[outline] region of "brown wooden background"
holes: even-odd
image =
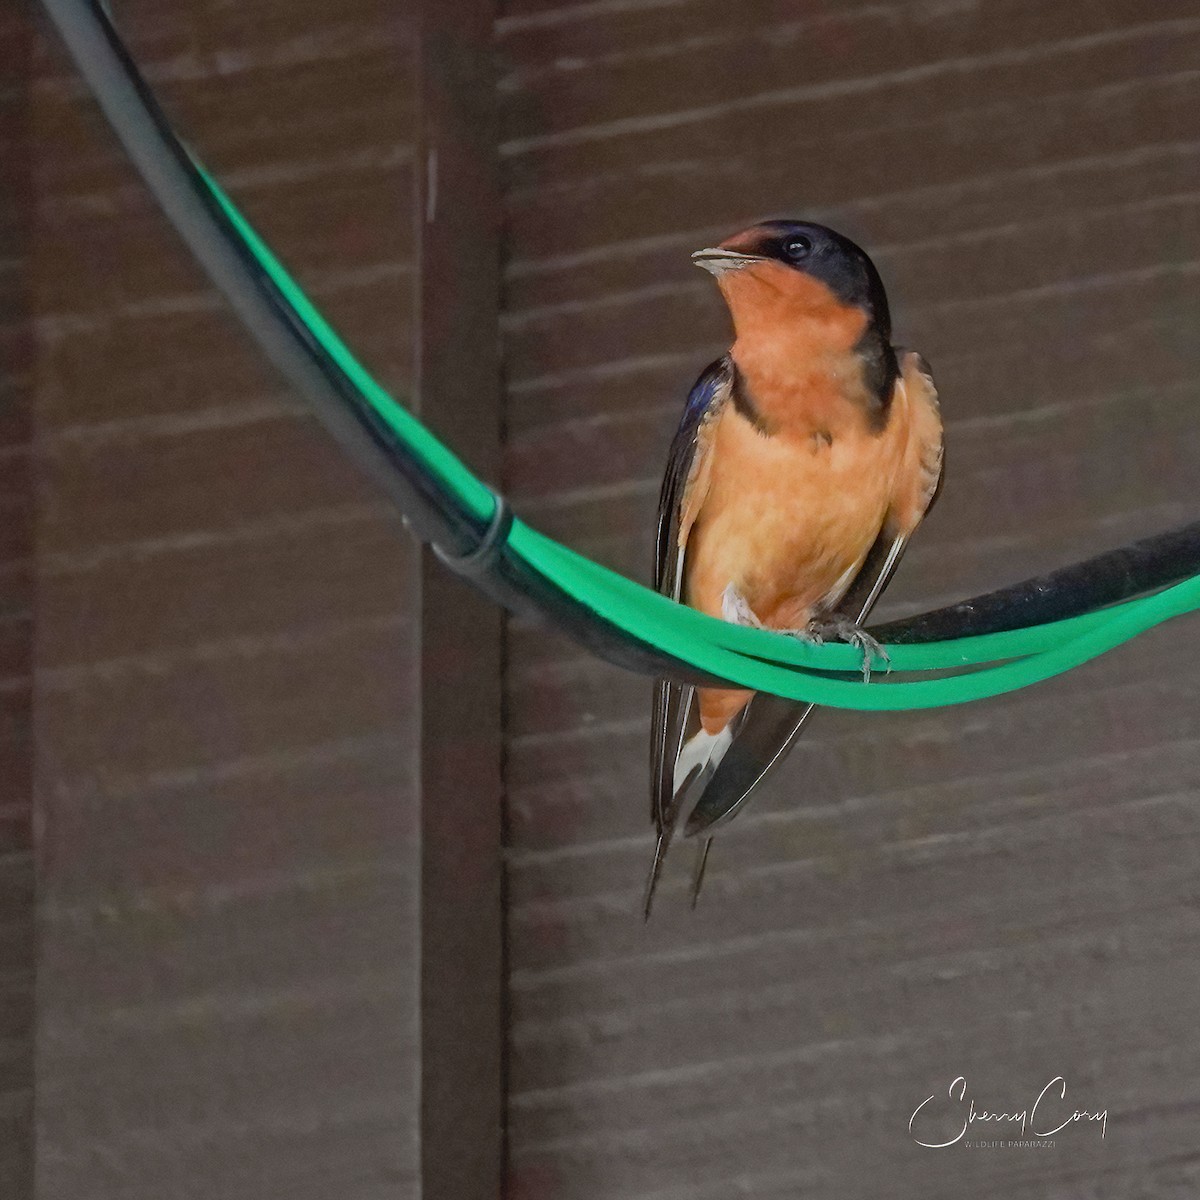
[[[545,631],[508,621],[501,676],[499,619],[416,555],[389,514],[259,358],[158,215],[51,37],[22,9],[0,21],[5,76],[0,94],[0,467],[0,829],[0,1196],[62,1198],[495,1197],[500,1189],[499,1105],[506,1109],[506,1194],[519,1200],[685,1200],[1001,1196],[1009,1200],[1192,1198],[1200,1185],[1198,653],[1184,621],[1051,684],[965,709],[884,717],[822,712],[780,776],[718,842],[700,910],[687,911],[680,855],[649,927],[635,916],[650,845],[645,796],[647,682],[601,665]],[[304,4],[120,1],[121,25],[183,131],[384,381],[422,389],[422,411],[540,527],[634,576],[646,574],[658,472],[687,385],[727,339],[720,300],[687,253],[763,215],[806,215],[841,227],[872,250],[889,286],[899,338],[932,359],[948,420],[949,477],[941,505],[906,560],[889,612],[931,606],[1194,517],[1200,462],[1194,419],[1200,367],[1200,8],[1194,3],[901,0],[891,4],[626,0]],[[1052,1075],[1065,1075],[1072,1100],[1109,1109],[1108,1132],[1065,1130],[1052,1150],[918,1148],[906,1130],[913,1107],[962,1073],[982,1106],[1028,1104]],[[504,907],[500,903],[500,757],[504,757]],[[440,166],[435,205],[424,168],[435,145]]]

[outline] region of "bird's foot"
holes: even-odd
[[[862,653],[862,670],[864,682],[869,682],[873,663],[877,659],[882,660],[886,673],[891,671],[890,659],[882,644],[859,625],[845,617],[828,617],[811,620],[804,628],[790,632],[804,640],[818,645],[830,640],[842,641],[857,648]]]
[[[721,606],[722,618],[727,622],[759,629],[764,628],[762,621],[754,613],[745,597],[744,597],[731,582],[724,590],[721,597]]]

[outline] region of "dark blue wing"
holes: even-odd
[[[681,511],[697,450],[698,437],[705,420],[713,417],[728,397],[733,368],[726,356],[708,366],[699,377],[688,396],[678,429],[671,443],[659,501],[654,578],[655,590],[680,600],[683,580],[678,542]],[[654,820],[661,831],[665,807],[671,801],[674,766],[687,715],[687,705],[683,704],[685,688],[660,680],[656,685],[651,734],[651,785]]]
[[[654,585],[658,591],[677,600],[681,599],[683,580],[683,557],[679,547],[680,521],[705,422],[713,420],[730,393],[734,367],[726,356],[707,366],[689,393],[679,427],[671,443],[659,501],[654,574]],[[685,738],[695,731],[694,689],[660,679],[655,685],[650,741],[652,818],[658,831],[655,855],[647,883],[644,912],[648,916],[659,873],[679,813],[673,810],[675,764]]]

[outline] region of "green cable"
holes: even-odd
[[[770,653],[770,660],[748,656],[722,643],[706,645],[703,658],[689,651],[679,632],[707,633],[709,624],[727,625],[650,592],[654,604],[639,596],[639,631],[651,641],[692,662],[753,689],[827,706],[869,711],[892,711],[936,707],[997,696],[1063,673],[1128,640],[1152,626],[1200,607],[1200,578],[1192,578],[1156,594],[1093,614],[1018,632],[1021,636],[1035,631],[1047,648],[1018,660],[951,677],[888,682],[877,672],[875,684],[823,678],[808,669],[855,671],[861,658],[852,647],[837,645],[814,646],[777,634],[728,625],[736,636],[728,641],[755,640]],[[1005,633],[920,645],[896,645],[887,648],[894,665],[921,662],[920,669],[943,668],[955,661],[981,661],[987,646],[1003,648],[1014,639]],[[590,607],[613,620],[630,606],[630,596],[618,594],[624,585],[636,589],[640,586],[581,558]]]
[[[525,555],[556,582],[585,597],[587,603],[608,618],[617,616],[621,605],[657,607],[665,618],[694,640],[715,643],[750,660],[763,660],[809,670],[845,673],[860,670],[861,652],[849,645],[834,643],[821,645],[767,631],[721,622],[681,605],[595,563],[526,527],[525,536],[540,540]],[[1058,647],[1065,641],[1103,625],[1126,605],[1117,605],[1109,609],[1012,632],[986,634],[938,642],[890,645],[886,647],[892,671],[901,672],[949,670],[1035,654]]]
[[[1003,694],[1060,674],[1115,647],[1160,622],[1200,608],[1200,577],[1192,578],[1156,594],[1058,622],[1016,630],[931,643],[888,645],[891,675],[876,672],[873,684],[823,677],[823,672],[848,673],[858,670],[862,656],[853,646],[835,644],[815,645],[782,634],[738,626],[701,614],[591,561],[516,519],[508,538],[507,548],[564,591],[615,625],[705,672],[755,690],[827,706],[876,711],[892,711],[952,705]],[[460,459],[370,375],[218,185],[197,162],[202,178],[254,257],[302,323],[389,427],[478,520],[487,521],[494,513],[495,495]],[[898,674],[973,668],[965,673],[928,679],[896,679]]]

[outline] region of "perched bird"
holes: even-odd
[[[875,265],[857,245],[824,225],[770,220],[692,255],[693,261],[714,275],[735,326],[733,347],[703,372],[690,393],[670,451],[660,498],[654,585],[659,591],[715,617],[821,640],[836,637],[863,650],[865,679],[880,648],[861,626],[890,579],[913,532],[936,499],[942,476],[942,426],[933,378],[920,354],[892,346],[888,302]],[[685,833],[703,836],[693,880],[693,905],[699,891],[713,831],[735,815],[755,787],[789,751],[813,706],[744,691],[657,682],[651,735],[652,803],[658,838],[646,894],[646,915],[674,828],[689,804]]]

